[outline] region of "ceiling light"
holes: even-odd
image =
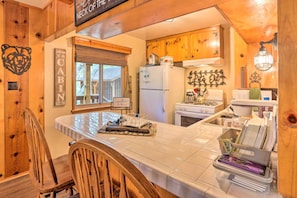
[[[271,40],[266,42],[262,41],[260,43],[260,48],[258,52],[257,53],[254,58],[254,62],[255,66],[258,70],[265,71],[269,70],[273,65],[274,62],[273,57],[267,50],[264,46],[264,44],[272,44],[275,48],[277,45],[277,33],[275,33],[274,36],[275,37]]]
[[[167,19],[166,22],[173,22],[174,20],[172,17],[171,19]]]

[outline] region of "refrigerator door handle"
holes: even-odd
[[[162,111],[165,112],[165,104],[166,100],[165,102],[166,98],[165,96],[166,92],[167,91],[163,91],[162,102]]]
[[[165,95],[165,91],[163,91],[162,96],[162,111],[165,112],[165,101],[166,103],[165,99],[166,101]],[[164,89],[164,81],[165,75],[165,71],[163,68],[162,73],[162,80],[161,78],[162,82],[162,86]]]

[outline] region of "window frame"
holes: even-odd
[[[86,38],[78,37],[73,37],[72,40],[72,73],[72,111],[73,113],[80,112],[86,112],[90,111],[99,110],[110,109],[110,103],[98,104],[99,103],[93,104],[83,104],[77,105],[76,102],[76,45],[84,46],[86,47],[105,50],[113,52],[116,52],[121,53],[125,55],[126,61],[131,52],[131,48],[126,47],[100,41]],[[127,89],[128,83],[128,64],[122,66],[122,71],[121,75],[122,81],[122,95],[124,95],[125,91],[123,90]]]

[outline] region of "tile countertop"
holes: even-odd
[[[75,114],[58,117],[55,121],[55,126],[58,130],[76,140],[84,138],[91,138],[106,144],[117,150],[132,161],[152,182],[166,189],[179,197],[184,197],[188,198],[193,197],[242,197],[261,197],[277,198],[281,197],[272,186],[270,192],[260,193],[253,192],[228,182],[226,173],[215,169],[212,164],[214,159],[221,154],[217,138],[222,132],[222,127],[206,125],[199,122],[188,127],[183,127],[162,123],[157,123],[157,133],[153,136],[144,136],[122,135],[97,133],[98,129],[110,120],[116,120],[120,115],[109,112],[93,112],[91,113]]]

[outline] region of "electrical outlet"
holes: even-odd
[[[8,82],[8,90],[18,90],[18,83],[16,82]]]

